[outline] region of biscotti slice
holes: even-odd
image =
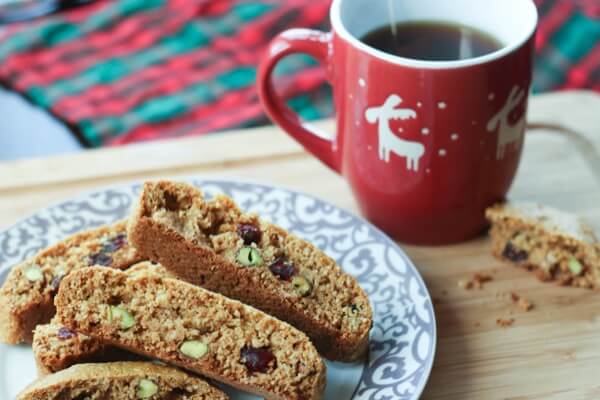
[[[114,269],[94,267],[77,271],[65,277],[56,298],[57,314],[61,324],[68,328],[130,351],[167,362],[270,399],[320,399],[325,384],[325,367],[316,350],[305,335],[291,326],[249,306],[182,281],[153,275],[133,277]]]
[[[266,221],[260,220],[256,215],[243,213],[229,197],[220,195],[207,202],[200,191],[188,184],[163,181],[145,183],[138,206],[130,220],[129,238],[144,257],[162,264],[179,278],[251,305],[293,325],[307,334],[320,352],[330,360],[351,361],[360,358],[368,346],[369,331],[372,325],[372,311],[366,294],[351,275],[344,273],[335,261],[311,244]]]
[[[95,265],[124,269],[140,260],[134,248],[128,245],[126,230],[127,225],[124,220],[115,224],[76,234],[40,252],[32,258],[12,268],[6,280],[0,289],[0,341],[8,344],[31,343],[34,329],[38,324],[48,323],[55,312],[53,299],[63,277],[75,269]]]
[[[60,400],[65,399],[98,400],[102,399],[119,400],[149,399],[182,400],[224,400],[229,398],[222,392],[211,386],[203,380],[172,367],[164,366],[149,362],[117,362],[98,364],[79,364],[54,374],[39,379],[30,385],[17,396],[17,400]]]
[[[134,360],[138,358],[131,353],[113,346],[109,345],[85,335],[71,330],[63,326],[54,319],[51,323],[37,326],[34,332],[32,347],[39,375],[44,375],[66,369],[72,365],[91,362],[100,362]],[[141,262],[124,271],[128,276],[139,277],[149,274],[157,274],[163,276],[170,276],[165,268],[159,265],[148,262]]]
[[[526,268],[534,272],[541,281],[555,281],[563,285],[600,289],[600,245],[591,227],[576,216],[547,206],[531,203],[505,203],[488,208],[486,214],[492,225],[490,233],[492,239],[494,256]]]
[[[86,335],[80,334],[65,327],[54,320],[48,324],[38,325],[34,332],[33,341],[32,345],[39,377],[63,370],[75,364],[104,362],[115,361],[122,361],[132,359],[129,352],[105,344]]]

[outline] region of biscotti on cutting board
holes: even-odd
[[[188,184],[162,181],[145,183],[137,208],[130,219],[129,240],[145,258],[159,262],[179,278],[251,305],[293,325],[307,334],[320,352],[330,360],[351,361],[361,358],[368,346],[369,331],[372,325],[372,311],[366,294],[360,287],[355,278],[343,271],[335,261],[311,244],[266,221],[259,219],[257,215],[244,213],[228,196],[218,196],[206,201],[201,192]]]
[[[43,375],[56,372],[67,368],[75,364],[94,362],[125,361],[137,358],[131,353],[92,338],[88,336],[71,330],[63,326],[54,319],[48,324],[38,325],[34,332],[32,347],[39,375]],[[136,278],[149,274],[157,274],[163,276],[171,276],[164,267],[148,262],[137,263],[123,272],[130,276]]]
[[[229,399],[226,395],[203,380],[172,367],[159,365],[149,362],[117,362],[97,364],[79,364],[57,373],[43,377],[31,384],[17,396],[17,400],[58,400],[67,399],[71,400],[106,399],[114,400],[157,399],[222,400]]]
[[[8,344],[31,343],[35,327],[50,321],[55,312],[53,299],[63,277],[75,269],[95,265],[124,269],[140,260],[136,251],[128,244],[125,220],[111,226],[107,226],[76,234],[42,251],[30,259],[12,268],[6,280],[0,289],[0,341]]]
[[[576,216],[547,206],[533,203],[507,203],[496,205],[488,209],[486,214],[492,225],[490,233],[492,239],[494,256],[532,271],[541,281],[554,281],[562,285],[600,289],[600,244],[591,227]]]
[[[58,320],[67,328],[130,351],[158,359],[270,399],[282,400],[321,399],[325,384],[325,365],[306,335],[291,326],[247,305],[182,281],[151,274],[133,277],[114,269],[91,267],[73,272],[64,279],[55,300]]]

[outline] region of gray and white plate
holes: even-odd
[[[348,272],[354,275],[368,294],[374,309],[374,320],[368,356],[361,362],[350,364],[327,362],[328,369],[326,399],[383,400],[417,400],[425,385],[432,367],[436,343],[436,329],[434,312],[430,296],[422,279],[412,262],[394,242],[366,221],[323,201],[308,195],[276,187],[239,181],[190,178],[191,183],[202,188],[208,196],[222,192],[234,198],[243,209],[254,212],[315,244],[336,260]],[[11,266],[33,255],[39,250],[73,233],[125,218],[142,185],[138,183],[93,192],[42,210],[0,233],[0,281],[4,281]],[[31,350],[28,346],[12,346],[0,345],[0,399],[11,399],[29,383],[35,379],[36,372]],[[231,390],[232,399],[255,399],[256,397]]]

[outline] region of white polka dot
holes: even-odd
[[[427,174],[430,174],[431,170],[430,168],[427,168],[426,171]]]
[[[424,135],[428,135],[430,132],[431,131],[427,128],[423,128],[421,131],[422,134]]]
[[[367,146],[367,147],[369,151],[372,150],[372,146],[370,145]]]
[[[451,140],[456,141],[459,139],[459,135],[456,133],[452,133],[451,136]]]
[[[494,100],[495,96],[495,93],[490,93],[488,96],[488,100],[490,101]]]
[[[403,128],[399,128],[398,131],[399,132],[403,132],[404,131]]]
[[[366,83],[364,79],[363,78],[359,78],[358,82],[361,87],[365,87],[366,85]]]
[[[446,156],[447,152],[445,149],[440,149],[438,152],[439,156],[443,157]]]
[[[353,99],[353,95],[351,93],[349,96],[350,99]]]
[[[473,120],[472,123],[473,126],[477,125],[477,121]]]
[[[447,106],[445,102],[439,102],[438,104],[438,108],[441,109],[445,109]]]
[[[421,102],[417,102],[417,107],[421,108],[422,107],[422,103]]]

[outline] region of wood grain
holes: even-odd
[[[463,244],[441,247],[402,246],[420,270],[434,298],[439,332],[437,354],[433,372],[422,399],[480,399],[547,400],[600,399],[600,293],[539,283],[527,272],[505,265],[490,256],[488,238],[481,237]],[[239,177],[288,187],[318,196],[355,213],[359,210],[345,181],[309,156],[295,143],[275,128],[271,127],[198,138],[159,142],[61,157],[0,164],[0,230],[39,209],[80,192],[118,183],[153,178],[195,175]],[[527,135],[523,161],[510,195],[513,199],[537,201],[581,214],[600,230],[600,97],[587,91],[539,96],[532,100],[529,118],[532,123],[558,125],[568,129],[568,134],[536,129]],[[458,287],[457,282],[478,272],[491,274],[494,279],[482,288],[468,291]],[[512,291],[532,301],[536,307],[528,313],[521,310],[509,299]],[[505,329],[496,325],[496,318],[514,318],[514,325]],[[331,129],[331,122],[323,122],[324,127]]]

